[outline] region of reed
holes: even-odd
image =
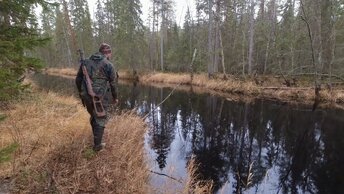
[[[170,177],[162,176],[162,178],[166,180],[157,188],[153,188],[148,192],[150,193],[154,193],[175,194],[187,194],[191,193],[196,194],[206,194],[213,193],[213,181],[209,180],[202,180],[201,177],[198,172],[200,167],[199,166],[195,161],[195,160],[192,156],[191,158],[187,164],[187,178],[186,176],[183,180],[181,179],[177,179],[177,177]],[[169,170],[168,169],[168,174],[173,174],[176,169],[174,166],[171,166]]]
[[[187,167],[188,171],[188,175],[185,188],[184,189],[183,193],[188,194],[186,193],[205,194],[212,193],[213,187],[213,182],[209,180],[200,180],[200,178],[197,172],[199,167],[200,166],[196,163],[194,158],[191,158],[191,160],[189,162]]]

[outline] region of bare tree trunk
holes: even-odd
[[[209,19],[208,36],[208,60],[209,58],[208,65],[208,77],[212,77],[214,73],[214,67],[213,69],[214,63],[214,54],[213,47],[214,49],[213,42],[213,14],[212,7],[213,9],[213,4],[212,0],[208,0],[209,12]]]
[[[220,45],[219,36],[219,22],[215,20],[215,30],[214,34],[215,34],[214,40],[215,42],[213,50],[214,50],[214,56],[213,54],[214,59],[213,72],[216,73],[218,72],[219,60],[219,54],[220,56],[219,49]]]
[[[161,67],[161,71],[164,71],[164,21],[165,23],[164,18],[164,9],[163,4],[164,6],[164,0],[161,0],[161,19],[162,17],[160,32],[160,39],[161,37],[160,44],[160,59]]]
[[[225,80],[227,78],[225,65],[224,52],[223,46],[222,35],[221,30],[219,30],[219,34],[220,48],[221,54],[220,52],[221,56],[221,62],[224,76]]]
[[[243,33],[242,48],[242,73],[244,77],[245,75],[245,68],[246,64],[245,57],[246,59],[245,54],[245,47],[246,37],[245,39],[246,35],[244,31],[241,33]]]
[[[290,52],[291,62],[291,66],[292,68],[290,69],[294,69],[295,67],[295,41],[293,40],[292,39],[289,43]],[[295,35],[295,22],[292,22],[290,27],[290,31],[292,35]],[[292,2],[290,3],[292,7],[291,6],[292,13],[292,17],[294,17],[295,0],[292,0],[294,1],[290,1]]]
[[[155,54],[156,52],[155,58],[156,56],[155,61],[156,69],[159,69],[159,42],[158,31],[160,30],[156,29],[156,34],[155,38],[156,36],[155,43]],[[159,22],[159,18],[158,11],[156,15],[155,14],[156,18],[156,26],[158,26],[160,21]],[[156,9],[158,9],[157,7]]]
[[[330,30],[329,45],[331,48],[331,55],[329,64],[328,68],[328,72],[330,76],[328,85],[330,90],[332,91],[332,68],[335,57],[336,39],[335,22],[332,22],[330,26]],[[334,14],[332,10],[331,11],[330,15],[333,16]],[[333,4],[332,3],[330,7],[331,9],[333,8]]]
[[[66,43],[67,48],[66,51],[67,49],[67,54],[68,66],[71,67],[72,67],[72,58],[71,51],[68,39],[68,36],[64,25],[63,27],[63,36]]]
[[[322,73],[329,73],[330,66],[332,55],[332,51],[333,45],[332,47],[333,42],[331,36],[333,35],[332,30],[333,32],[333,23],[331,18],[332,14],[332,4],[331,0],[322,0],[321,3],[321,34],[322,50],[323,56]]]
[[[267,73],[266,72],[268,59],[269,57],[270,45],[271,39],[271,35],[270,37],[269,35],[268,40],[266,47],[265,57],[263,70],[263,74]]]
[[[66,0],[62,0],[63,10],[64,20],[66,24],[67,27],[66,32],[67,38],[67,42],[71,40],[71,43],[73,45],[69,45],[70,43],[66,43],[70,46],[68,46],[68,53],[72,59],[72,54],[71,50],[73,50],[75,53],[77,49],[77,45],[76,36],[74,30],[71,25],[71,22],[69,14],[68,6]],[[70,59],[68,59],[72,62],[74,60]],[[69,64],[70,67],[73,64]]]
[[[190,80],[191,78],[190,84],[192,85],[194,75],[193,72],[194,72],[193,69],[193,64],[197,53],[197,49],[195,47],[192,58],[190,65]]]
[[[329,83],[329,87],[332,92],[332,70],[333,62],[335,58],[335,46],[336,48],[335,44],[336,46],[335,41],[336,33],[334,29],[332,29],[331,41],[332,43],[332,48],[331,61],[329,65],[329,76],[330,74]]]
[[[149,47],[150,55],[149,54],[150,66],[151,70],[155,70],[154,65],[156,49],[155,46],[155,31],[156,19],[155,21],[156,15],[155,17],[156,9],[155,3],[153,0],[152,15],[152,30],[151,34]]]
[[[215,50],[214,63],[214,72],[217,73],[219,68],[220,59],[221,53],[221,46],[222,42],[221,41],[220,26],[221,18],[220,11],[221,9],[220,0],[217,0],[216,3],[216,14],[214,15],[215,27],[215,45],[214,52]]]
[[[254,0],[251,0],[250,11],[250,19],[249,36],[249,48],[248,65],[248,74],[250,75],[252,74],[253,58],[254,40],[254,7],[255,5]]]
[[[272,40],[274,42],[275,33],[276,19],[276,0],[271,0],[271,5],[272,13],[269,17],[270,28],[270,32],[268,38],[266,49],[264,64],[263,70],[263,74],[265,74],[267,69],[267,64],[269,60],[271,44]]]
[[[311,45],[312,60],[314,71],[314,81],[315,93],[315,97],[318,97],[319,95],[320,88],[320,84],[318,80],[318,75],[317,66],[315,61],[315,57],[314,44],[313,35],[310,26],[308,18],[305,11],[304,6],[303,0],[300,0],[300,4],[302,11],[303,14],[302,19],[306,24]]]

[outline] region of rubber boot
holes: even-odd
[[[104,131],[104,127],[98,126],[94,128],[93,127],[94,141],[94,148],[93,146],[94,151],[98,151],[104,148],[105,144],[102,144],[102,139]]]

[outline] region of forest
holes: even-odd
[[[343,46],[344,41],[342,33],[344,29],[343,0],[199,0],[195,1],[196,13],[192,14],[190,8],[186,8],[185,18],[179,20],[175,13],[175,2],[171,0],[151,0],[147,21],[142,20],[142,6],[140,0],[98,0],[92,14],[87,1],[77,0],[68,0],[53,1],[35,0],[22,3],[15,1],[2,1],[0,18],[1,32],[0,43],[1,55],[0,90],[7,90],[19,87],[16,82],[25,69],[40,67],[66,67],[77,68],[78,64],[77,48],[83,49],[88,57],[97,50],[100,43],[106,42],[113,46],[114,55],[112,60],[117,68],[138,71],[192,72],[207,73],[210,78],[218,73],[238,76],[278,75],[295,79],[301,76],[311,78],[316,86],[326,83],[329,87],[334,83],[343,81]],[[41,7],[42,11],[38,12],[36,7]]]

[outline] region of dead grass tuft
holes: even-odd
[[[209,180],[202,180],[198,172],[200,167],[199,166],[195,161],[193,158],[187,163],[187,176],[185,179],[181,180],[175,179],[178,177],[172,177],[174,178],[169,177],[167,178],[163,176],[162,178],[166,180],[162,183],[162,185],[157,186],[160,188],[150,188],[153,189],[155,190],[150,190],[149,193],[153,193],[174,194],[187,194],[191,193],[196,194],[206,194],[213,193],[213,181]],[[173,174],[173,171],[176,170],[175,167],[171,167],[170,172],[167,174]]]
[[[199,180],[199,176],[197,172],[199,167],[198,165],[193,158],[189,161],[187,168],[188,170],[188,175],[185,189],[183,193],[188,193],[203,194],[212,193],[213,187],[213,182],[211,181],[203,180]]]

